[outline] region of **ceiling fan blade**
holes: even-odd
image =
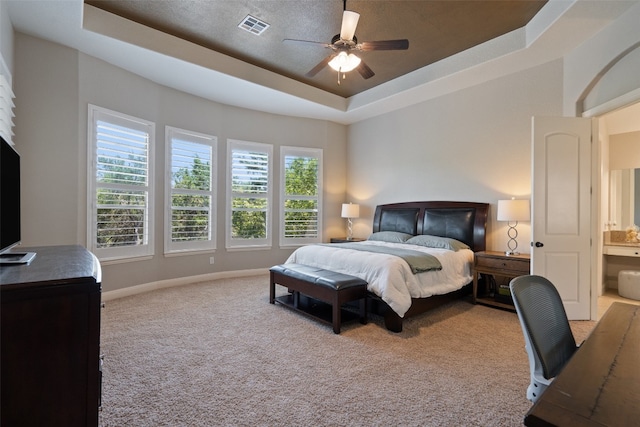
[[[361,61],[359,65],[356,68],[356,69],[364,79],[368,79],[374,76],[376,74],[363,62],[365,61]]]
[[[343,14],[342,25],[341,24],[340,38],[343,40],[349,41],[353,40],[360,15],[356,12],[344,10]]]
[[[409,45],[409,41],[406,39],[399,39],[397,40],[387,40],[375,41],[363,42],[356,45],[356,48],[362,51],[385,50],[404,50],[408,49]]]
[[[306,40],[292,39],[283,39],[283,43],[296,43],[313,44],[322,46],[327,48],[332,46],[331,45],[325,42],[310,41]]]
[[[335,55],[329,55],[308,72],[306,73],[306,77],[313,77],[326,66]]]

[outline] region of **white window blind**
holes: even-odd
[[[229,170],[227,236],[227,248],[242,248],[271,247],[270,211],[271,207],[271,168],[272,146],[267,144],[229,140],[228,145],[229,160],[228,165]]]
[[[153,251],[152,240],[152,169],[152,144],[154,129],[153,123],[89,105],[90,155],[90,170],[92,179],[91,194],[92,205],[90,211],[90,246],[100,259],[112,259],[151,255]]]
[[[166,216],[165,253],[215,249],[215,196],[214,192],[215,158],[217,139],[211,136],[171,127],[166,127],[168,174],[167,199],[168,211]]]
[[[12,129],[14,125],[13,120],[14,115],[13,110],[15,106],[13,100],[15,96],[12,90],[11,83],[11,77],[5,69],[4,61],[0,58],[0,136],[6,141],[13,145],[13,131]]]
[[[321,209],[322,203],[322,150],[318,149],[291,147],[281,147],[280,162],[281,160],[280,199],[280,246],[292,246],[313,243],[318,243],[322,241]]]

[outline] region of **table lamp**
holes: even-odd
[[[507,221],[509,227],[508,232],[509,239],[508,244],[508,250],[504,253],[507,255],[520,255],[517,251],[517,241],[516,239],[518,235],[516,227],[519,221],[530,221],[530,205],[529,200],[517,200],[513,198],[509,200],[499,200],[497,210],[497,221]]]
[[[357,204],[347,203],[349,204],[342,204],[341,218],[347,218],[348,230],[347,240],[352,240],[353,236],[352,235],[352,218],[359,218],[359,205]]]

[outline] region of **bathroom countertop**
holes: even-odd
[[[627,232],[623,230],[610,230],[604,232],[603,236],[604,246],[611,246],[634,247],[640,247],[640,242],[627,242]]]

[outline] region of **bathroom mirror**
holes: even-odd
[[[610,230],[624,230],[631,225],[640,225],[640,168],[637,169],[632,169],[614,170],[610,171],[610,201],[609,205],[610,213]]]

